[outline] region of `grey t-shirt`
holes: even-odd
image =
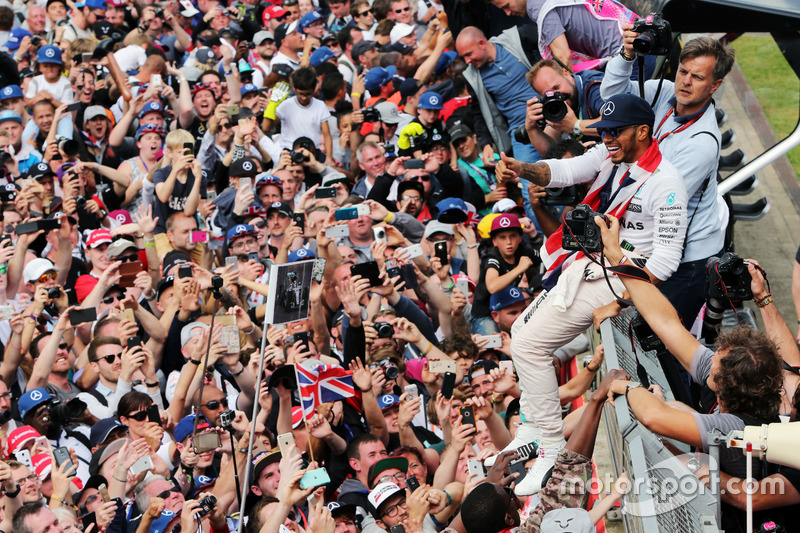
[[[571,50],[582,53],[594,58],[602,58],[613,54],[618,51],[622,43],[622,37],[616,20],[600,20],[594,17],[585,6],[582,5],[555,7],[546,15],[539,30],[543,39],[549,46],[555,38],[562,34],[565,34]]]

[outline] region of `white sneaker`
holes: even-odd
[[[563,439],[558,445],[544,446],[539,447],[537,459],[535,463],[527,472],[524,478],[516,485],[515,490],[516,495],[522,497],[538,493],[543,488],[545,479],[555,465],[556,459],[559,453],[564,449],[566,443]]]
[[[511,450],[518,450],[520,454],[520,461],[526,460],[535,453],[538,447],[541,436],[541,430],[534,423],[528,422],[522,422],[517,430],[514,438],[500,453]],[[500,454],[487,458],[484,462],[485,468],[491,468],[495,463]]]

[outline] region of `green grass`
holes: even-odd
[[[784,139],[794,128],[798,119],[798,100],[800,96],[800,81],[783,56],[771,35],[747,34],[733,41],[737,60],[778,139]],[[795,172],[800,176],[800,147],[796,147],[786,154]]]

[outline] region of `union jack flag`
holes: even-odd
[[[322,404],[352,397],[356,394],[353,382],[352,373],[337,365],[321,365],[318,360],[310,359],[295,365],[302,408],[305,421],[310,419],[314,416],[315,408]]]

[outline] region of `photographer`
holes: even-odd
[[[689,221],[684,253],[678,270],[659,288],[674,306],[685,324],[693,323],[705,299],[705,266],[709,257],[717,255],[723,249],[725,232],[717,198],[717,179],[721,137],[716,120],[713,96],[732,67],[734,60],[734,50],[717,40],[707,37],[698,37],[686,43],[680,53],[676,82],[663,81],[664,85],[654,106],[655,120],[654,138],[658,141],[661,152],[675,167],[683,177],[689,200],[687,210]],[[637,56],[633,43],[640,34],[631,31],[633,25],[624,25],[623,48],[609,63],[601,87],[603,98],[622,93],[638,93],[638,87],[628,79]],[[651,102],[654,98],[660,82],[651,80],[645,82],[645,99]]]
[[[594,181],[581,210],[624,216],[621,235],[629,244],[629,251],[655,284],[668,279],[679,265],[686,224],[686,193],[682,178],[661,153],[651,136],[655,116],[646,101],[636,96],[624,94],[611,97],[603,107],[603,120],[595,124],[604,142],[582,156],[566,160],[550,160],[533,164],[519,162],[503,154],[496,171],[502,183],[521,178],[542,186],[561,187],[578,183]],[[593,323],[593,310],[617,299],[624,289],[617,278],[606,284],[604,273],[583,252],[579,254],[564,249],[562,239],[564,230],[574,239],[594,236],[592,252],[597,250],[596,229],[589,220],[583,232],[564,227],[549,237],[542,251],[544,264],[549,268],[543,282],[545,290],[513,325],[511,349],[523,392],[521,413],[542,431],[539,459],[516,489],[517,495],[531,495],[542,489],[544,477],[565,445],[557,381],[552,364],[552,353]]]

